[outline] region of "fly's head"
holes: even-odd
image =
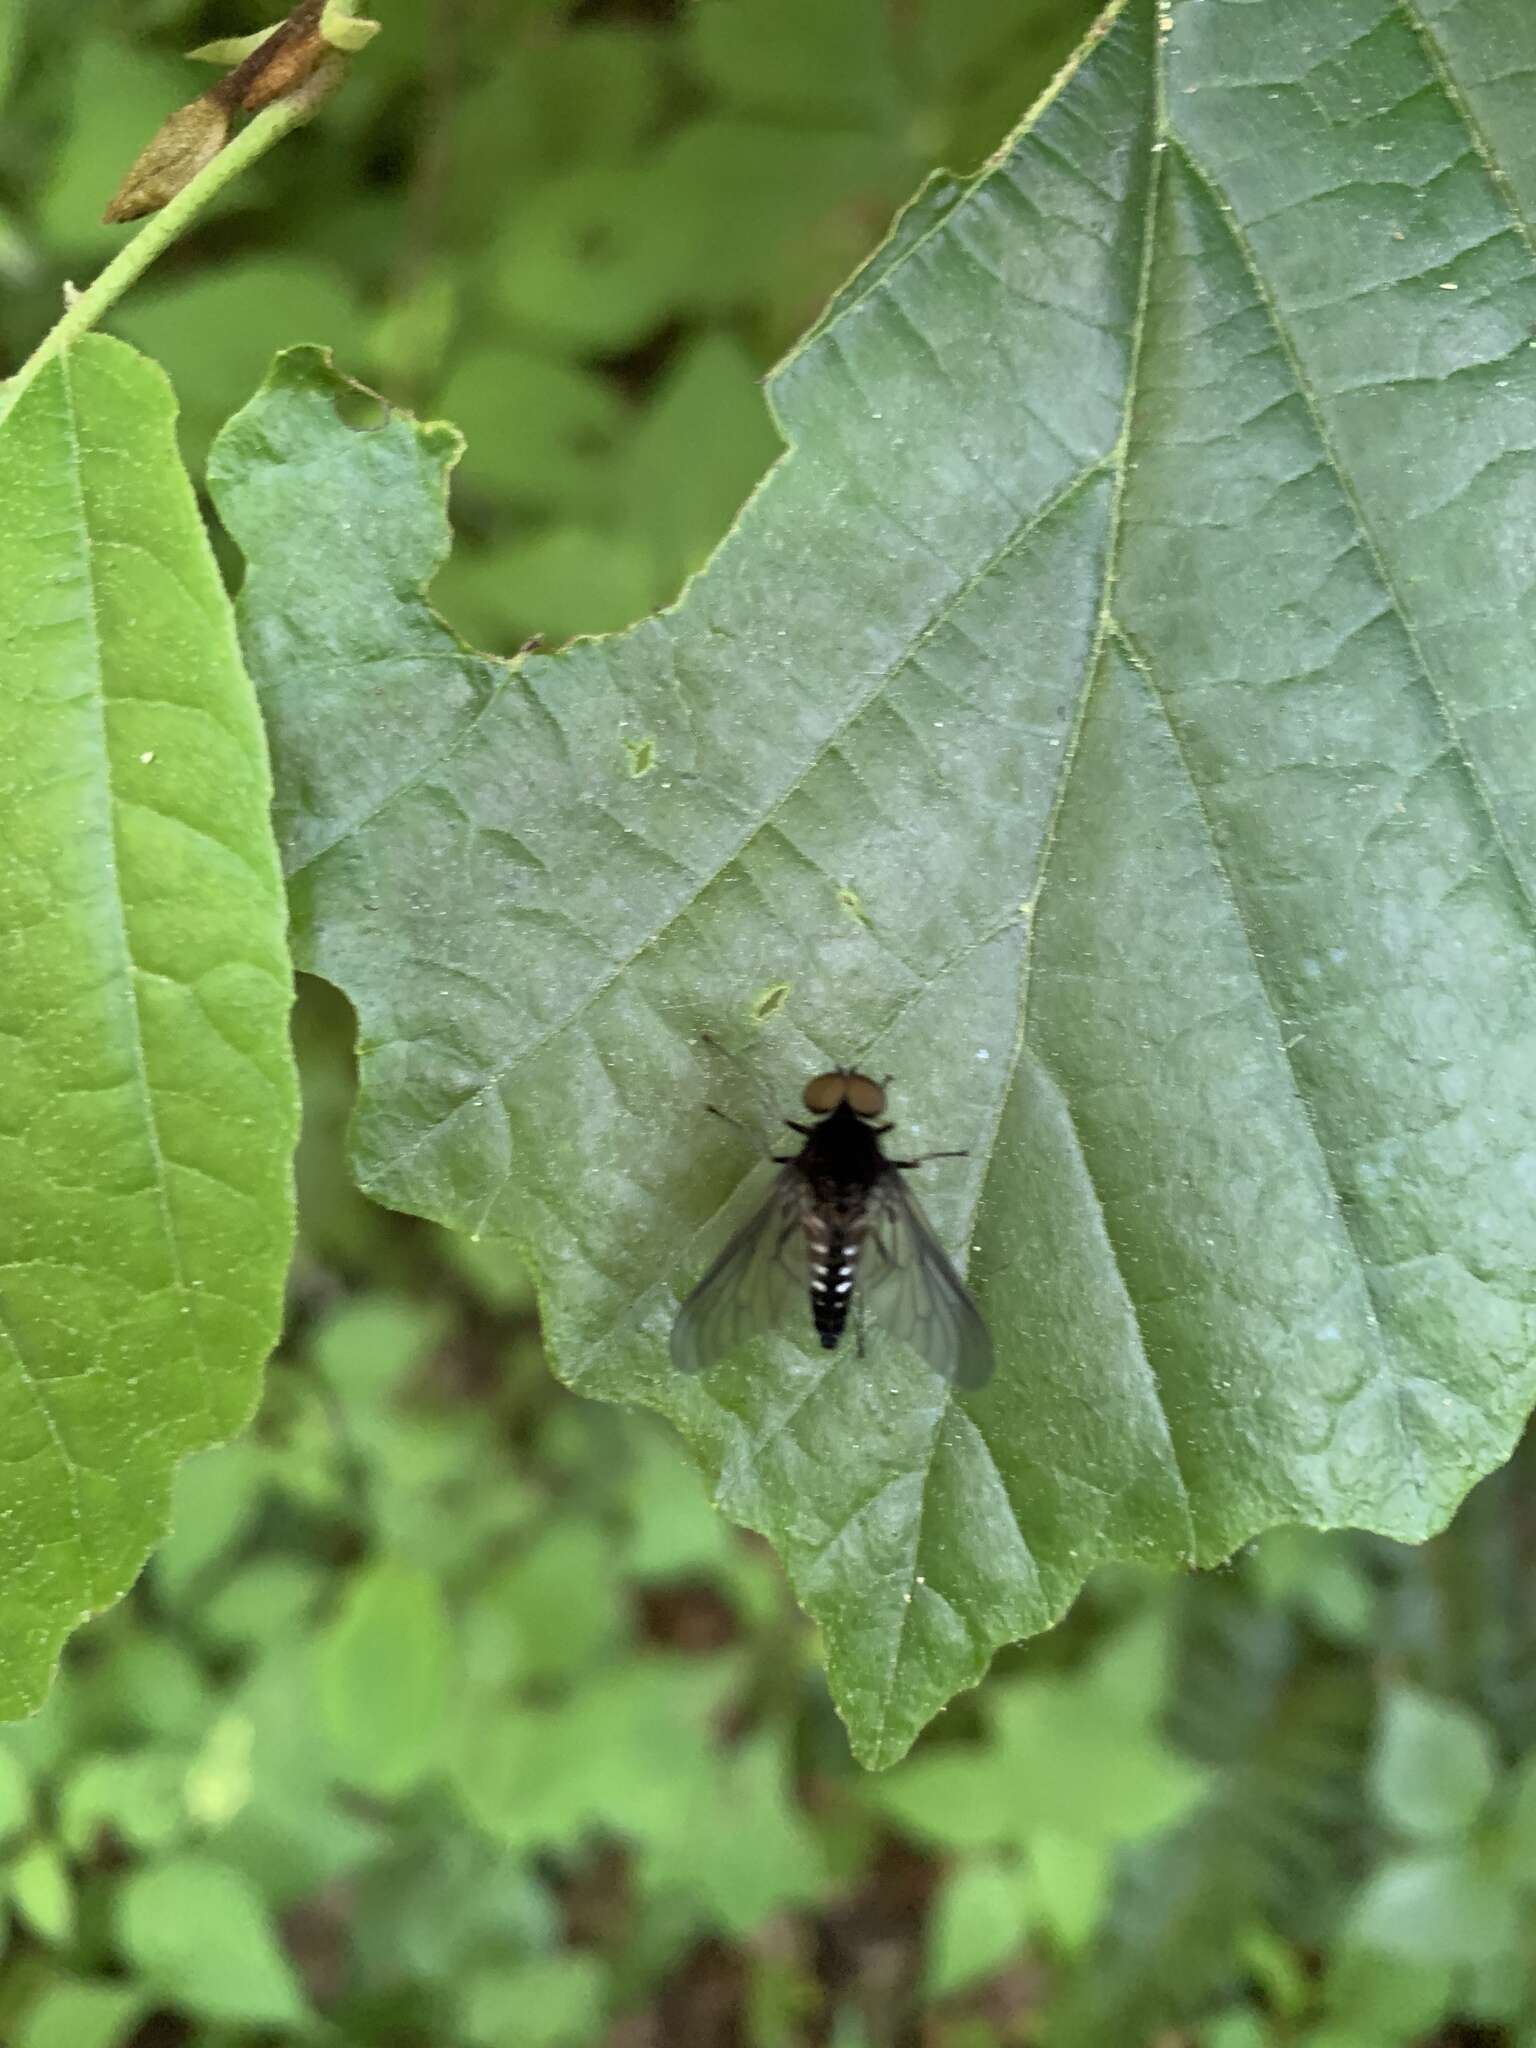
[[[886,1106],[885,1087],[868,1076],[850,1069],[837,1069],[813,1078],[804,1088],[803,1099],[807,1111],[819,1116],[826,1116],[845,1108],[861,1121],[872,1122],[884,1114]]]

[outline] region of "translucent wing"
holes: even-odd
[[[803,1174],[792,1164],[781,1169],[765,1202],[727,1244],[679,1310],[670,1338],[673,1363],[684,1372],[701,1372],[757,1334],[782,1323],[798,1303],[803,1316],[808,1316],[809,1286],[803,1222],[809,1203],[809,1188]]]
[[[859,1290],[866,1307],[887,1329],[918,1351],[940,1375],[968,1391],[982,1386],[992,1374],[994,1361],[991,1337],[970,1294],[896,1169],[883,1174],[869,1197],[869,1228],[860,1258]]]

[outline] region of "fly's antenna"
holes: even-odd
[[[750,1136],[755,1135],[747,1125],[737,1118],[710,1102],[706,1102],[703,1106],[705,1112],[714,1116]]]
[[[787,1121],[768,1100],[760,1079],[751,1069],[748,1062],[708,1031],[700,1028],[694,1035],[697,1043],[724,1057],[740,1072],[748,1075],[757,1100],[760,1123],[757,1129],[709,1101],[704,1104],[706,1111],[742,1132],[761,1147],[767,1144],[762,1132],[773,1129]]]

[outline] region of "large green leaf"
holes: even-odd
[[[1509,84],[1536,62],[1536,19],[1509,0],[1419,10],[1386,1],[1124,3],[1057,91],[974,185],[935,185],[771,387],[789,452],[679,607],[623,636],[508,668],[463,651],[420,598],[442,552],[451,433],[397,419],[359,435],[338,421],[333,377],[312,353],[290,356],[221,442],[214,482],[250,565],[243,629],[276,746],[280,824],[304,963],[347,990],[362,1018],[358,1172],[383,1200],[523,1244],[537,1269],[556,1369],[578,1388],[664,1409],[714,1474],[721,1508],[770,1534],[826,1636],[829,1674],[861,1755],[888,1762],[1000,1641],[1047,1626],[1104,1557],[1215,1560],[1278,1520],[1425,1535],[1509,1448],[1536,1391],[1531,1230],[1536,1178],[1536,777],[1528,628],[1536,515],[1536,271],[1522,197],[1536,189],[1536,157]],[[756,1142],[701,1114],[711,1095],[760,1124],[833,1059],[892,1071],[902,1146],[970,1145],[924,1178],[935,1223],[968,1263],[998,1345],[995,1383],[963,1402],[894,1346],[821,1355],[786,1336],[686,1383],[665,1360],[675,1302],[762,1187]]]
[[[127,1588],[165,1522],[168,1484],[177,1457],[240,1426],[254,1402],[258,1370],[275,1334],[291,1231],[289,1172],[297,1112],[286,1025],[290,993],[281,880],[267,816],[269,784],[262,734],[228,608],[173,438],[174,405],[163,374],[119,343],[94,338],[41,372],[0,423],[0,1291],[0,1715],[35,1705],[64,1632]]]

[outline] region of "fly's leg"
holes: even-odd
[[[912,1170],[932,1160],[970,1156],[967,1149],[937,1151],[911,1159],[893,1159],[887,1163],[901,1170]]]

